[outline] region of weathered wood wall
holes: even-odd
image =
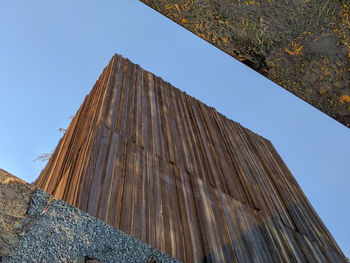
[[[139,0],[245,64],[318,109],[350,128],[350,4],[349,0],[240,0]]]
[[[271,143],[267,140],[225,117],[216,111],[120,56],[115,55],[85,100],[45,168],[35,183],[40,188],[169,254],[186,262],[346,262],[343,254],[301,190],[299,186]]]

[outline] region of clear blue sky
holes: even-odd
[[[68,127],[70,120],[66,117],[73,116],[114,53],[119,53],[171,83],[178,88],[199,99],[237,122],[272,141],[274,145],[294,175],[309,199],[347,256],[350,252],[350,130],[227,55],[136,0],[93,1],[89,0],[34,1],[2,0],[0,6],[0,167],[29,182],[36,178],[45,164],[33,161],[39,155],[53,150],[62,134],[57,129]]]

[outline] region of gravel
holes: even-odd
[[[23,224],[28,228],[21,233],[20,243],[12,249],[9,256],[2,259],[4,263],[17,262],[79,262],[82,257],[98,260],[100,262],[180,262],[158,250],[151,247],[145,243],[132,237],[117,229],[60,200],[54,199],[49,203],[49,194],[37,189],[33,194],[28,211],[29,218],[30,223]]]

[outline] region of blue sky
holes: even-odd
[[[0,167],[29,182],[36,178],[46,163],[32,161],[41,154],[52,151],[63,134],[57,129],[69,127],[69,116],[73,116],[114,53],[120,54],[159,76],[173,85],[213,107],[231,119],[272,141],[277,150],[299,183],[314,207],[346,255],[350,256],[350,130],[211,45],[136,0],[84,1],[34,1],[2,0],[0,4],[0,121]]]

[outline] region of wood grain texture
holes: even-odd
[[[45,168],[35,182],[38,187],[139,239],[185,262],[346,262],[342,252],[314,210],[294,178],[274,148],[271,142],[236,123],[166,82],[116,54],[105,69],[80,108]]]

